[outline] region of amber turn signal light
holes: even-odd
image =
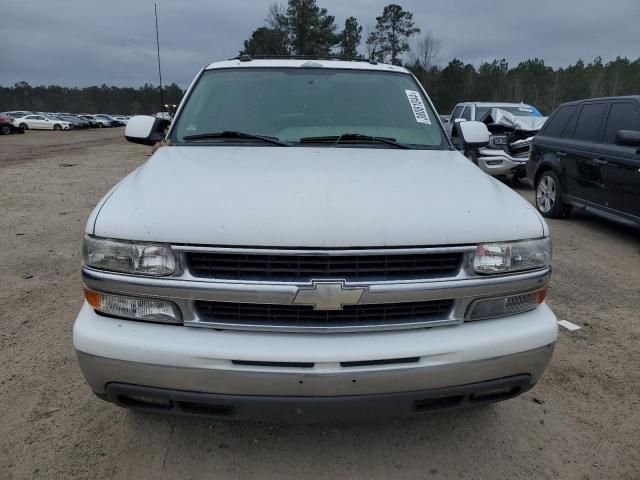
[[[87,301],[93,308],[98,309],[100,308],[100,294],[96,292],[89,290],[85,288],[84,290],[84,294],[85,298]]]
[[[548,288],[549,287],[545,287],[537,291],[536,296],[536,302],[537,304],[541,304],[545,299],[547,294]]]

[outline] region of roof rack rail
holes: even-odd
[[[245,62],[253,60],[276,59],[285,60],[289,59],[298,60],[338,60],[343,61],[366,62],[377,64],[377,61],[372,59],[351,57],[345,57],[329,55],[253,55],[243,54],[229,59],[232,60],[238,60]]]

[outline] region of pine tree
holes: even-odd
[[[379,61],[388,62],[397,65],[401,64],[401,55],[410,49],[408,41],[411,36],[420,32],[419,28],[415,26],[412,13],[403,10],[400,5],[391,4],[384,7],[382,16],[376,17],[376,27],[375,32],[371,32],[371,41],[376,41],[378,45],[376,56]]]
[[[260,27],[254,31],[249,39],[244,41],[244,47],[239,54],[260,55],[287,55],[288,53],[286,34],[281,31],[275,29],[264,27]]]
[[[338,37],[336,31],[335,17],[328,14],[327,9],[318,7],[315,0],[289,0],[286,12],[289,45],[292,53],[298,55],[329,55],[333,46],[338,43]]]
[[[361,40],[362,26],[359,25],[355,17],[350,17],[346,19],[344,28],[340,35],[339,34],[340,46],[339,56],[347,58],[360,58],[357,49],[360,44]]]

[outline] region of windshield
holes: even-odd
[[[493,108],[497,108],[508,112],[516,116],[529,117],[541,117],[542,115],[536,108],[525,104],[517,106],[502,106],[498,105],[492,106],[476,106],[476,120],[480,120]]]
[[[364,136],[384,138],[416,148],[448,148],[438,122],[428,102],[411,76],[407,74],[389,72],[318,68],[242,68],[205,71],[192,92],[172,131],[171,140],[173,144],[191,143],[189,137],[230,131],[270,137],[298,146],[318,145],[339,146],[334,142],[326,142],[327,137],[355,134],[361,135],[348,143],[371,148],[395,148],[389,144],[367,140]],[[239,141],[238,137],[230,137],[200,138],[196,143],[221,145]],[[244,138],[243,143],[256,144],[254,140]],[[314,144],[313,138],[322,138],[326,141]]]

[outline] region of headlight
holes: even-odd
[[[98,269],[136,274],[154,276],[164,276],[172,274],[176,267],[176,262],[171,248],[167,245],[125,241],[85,236],[83,248],[83,260],[85,265]]]
[[[181,315],[179,309],[174,303],[164,300],[151,298],[133,297],[97,292],[85,289],[85,298],[90,305],[96,310],[103,313],[115,316],[139,320],[169,323],[181,323]]]
[[[474,269],[476,273],[487,274],[507,273],[511,272],[535,269],[545,267],[550,265],[552,253],[550,237],[546,237],[539,239],[489,244],[483,244],[478,246],[475,253],[473,264]]]

